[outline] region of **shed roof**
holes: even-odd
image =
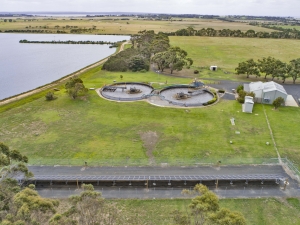
[[[264,87],[263,83],[260,81],[256,82],[252,82],[249,84],[250,92],[257,91],[258,90],[262,90]]]
[[[262,90],[264,93],[272,91],[278,91],[287,95],[287,94],[283,86],[279,84],[272,81],[264,83],[263,83],[260,81],[256,82],[251,82],[249,85],[250,92],[253,92],[258,90]]]
[[[276,90],[285,94],[287,94],[283,86],[279,84],[272,81],[270,82],[268,82],[264,83],[264,87],[263,92],[268,92]]]

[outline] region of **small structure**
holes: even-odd
[[[217,66],[210,66],[210,70],[213,71],[217,71]]]
[[[195,78],[191,84],[193,86],[196,88],[201,88],[205,86],[206,85],[202,82],[197,80],[197,78]]]
[[[267,104],[272,104],[275,99],[279,97],[281,97],[286,101],[288,95],[283,86],[274,82],[273,81],[264,83],[260,81],[258,82],[252,82],[249,84],[244,84],[244,91],[249,92],[251,92],[255,93],[255,97],[254,102],[262,103]]]
[[[245,99],[245,101],[243,105],[242,106],[242,111],[246,113],[252,113],[254,104],[253,99],[254,98],[250,96],[246,96]]]
[[[128,90],[128,94],[136,94],[141,92],[141,90],[136,88],[137,87],[130,87],[129,92]]]

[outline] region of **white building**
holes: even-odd
[[[286,101],[288,95],[285,90],[283,86],[274,82],[273,81],[264,83],[259,81],[260,82],[252,82],[249,84],[244,84],[244,91],[248,92],[252,92],[255,93],[255,97],[254,101],[260,103],[268,104],[272,104],[275,99],[279,97],[281,97]]]
[[[215,66],[210,66],[210,70],[213,71],[217,71],[217,68],[219,67]]]
[[[242,106],[242,111],[246,113],[252,113],[254,104],[253,99],[253,97],[249,96],[245,96],[245,101],[243,105]]]

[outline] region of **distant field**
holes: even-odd
[[[234,73],[234,69],[238,66],[238,63],[252,58],[256,60],[260,58],[271,56],[286,62],[288,62],[293,59],[299,58],[300,46],[300,40],[287,40],[250,38],[205,37],[170,37],[171,45],[180,47],[187,51],[189,56],[194,60],[193,68],[202,67],[208,68],[212,65],[216,65],[225,70]],[[216,73],[212,73],[208,71],[204,71],[201,77],[214,78],[231,79],[237,79],[242,77],[232,74],[225,74],[222,72]]]
[[[279,25],[276,27],[281,27],[285,29],[295,29],[300,30],[300,26],[284,25]]]
[[[299,199],[292,198],[285,200],[286,199],[279,200],[270,198],[268,199],[228,199],[220,200],[220,206],[228,208],[232,210],[241,212],[245,217],[248,225],[298,225],[300,220],[299,213],[300,215],[300,210],[299,206],[300,202]],[[113,202],[123,209],[122,212],[132,218],[136,216],[141,220],[142,224],[158,224],[163,225],[172,224],[172,212],[175,210],[185,211],[191,201],[192,200],[118,200]]]
[[[74,20],[70,20],[69,18],[52,20],[43,18],[39,18],[33,21],[28,21],[29,18],[25,18],[19,19],[13,18],[14,22],[3,22],[4,18],[0,19],[0,31],[16,29],[19,30],[34,30],[41,29],[50,31],[56,33],[56,30],[62,30],[69,33],[71,28],[62,28],[68,26],[78,26],[78,28],[82,28],[91,29],[85,33],[98,34],[135,34],[142,30],[153,30],[156,32],[162,31],[163,32],[171,32],[191,26],[197,30],[210,27],[218,30],[221,29],[232,29],[246,31],[250,29],[257,31],[266,31],[270,32],[272,30],[266,28],[250,26],[244,23],[227,22],[211,19],[212,20],[202,19],[183,19],[181,22],[177,17],[172,21],[163,21],[145,20],[133,18],[129,20],[123,20],[119,17],[96,18],[90,19],[85,18]]]
[[[147,152],[150,151],[156,160],[165,159],[169,160],[176,159],[187,160],[196,159],[200,162],[213,162],[220,160],[225,163],[239,163],[243,162],[252,163],[261,163],[253,158],[275,158],[276,154],[273,146],[265,146],[266,141],[272,143],[261,105],[255,105],[254,114],[247,114],[241,113],[241,105],[234,101],[222,101],[215,106],[201,109],[176,109],[155,107],[145,102],[121,103],[108,101],[101,98],[94,91],[90,91],[90,96],[85,100],[71,100],[64,92],[63,86],[61,91],[57,93],[58,99],[51,102],[46,102],[43,97],[29,103],[1,112],[0,122],[1,140],[13,149],[17,149],[28,156],[33,163],[42,158],[44,163],[53,164],[62,163],[58,160],[64,160],[79,164],[84,160],[95,161],[99,160],[136,159],[144,160],[141,164],[148,162]],[[298,130],[296,121],[300,120],[299,108],[285,108],[279,111],[273,111],[271,106],[266,106],[267,113],[272,122],[271,126],[281,120],[280,126],[274,125],[275,140],[282,146],[280,150],[284,156],[292,157],[296,162],[300,162],[296,149],[300,142],[296,135],[290,136]],[[150,72],[145,73],[114,73],[101,71],[99,67],[88,72],[83,75],[84,81],[87,87],[100,87],[115,80],[120,81],[120,75],[122,74],[125,81],[155,81],[173,83],[189,83],[191,79],[183,79],[167,77]],[[149,131],[157,133],[158,138],[155,148],[150,150],[147,147],[147,143],[142,140],[141,136]],[[237,126],[232,126],[228,120],[234,116]],[[293,118],[284,121],[280,118]],[[231,139],[234,144],[229,144]],[[285,127],[284,131],[279,127]],[[241,134],[236,134],[237,130]]]

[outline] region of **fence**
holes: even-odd
[[[109,159],[50,159],[44,158],[38,159],[30,158],[28,165],[45,165],[53,166],[51,165],[72,166],[85,166],[83,165],[92,166],[147,166],[166,166],[164,167],[173,166],[199,166],[222,165],[257,165],[270,164],[274,165],[279,164],[278,158],[227,158],[221,159],[189,158],[155,158],[151,159],[143,158],[129,158],[115,159],[117,158]]]
[[[299,168],[297,164],[294,163],[287,158],[282,158],[282,162],[292,171],[294,175],[296,175],[297,178],[300,182],[300,172],[298,168]]]

